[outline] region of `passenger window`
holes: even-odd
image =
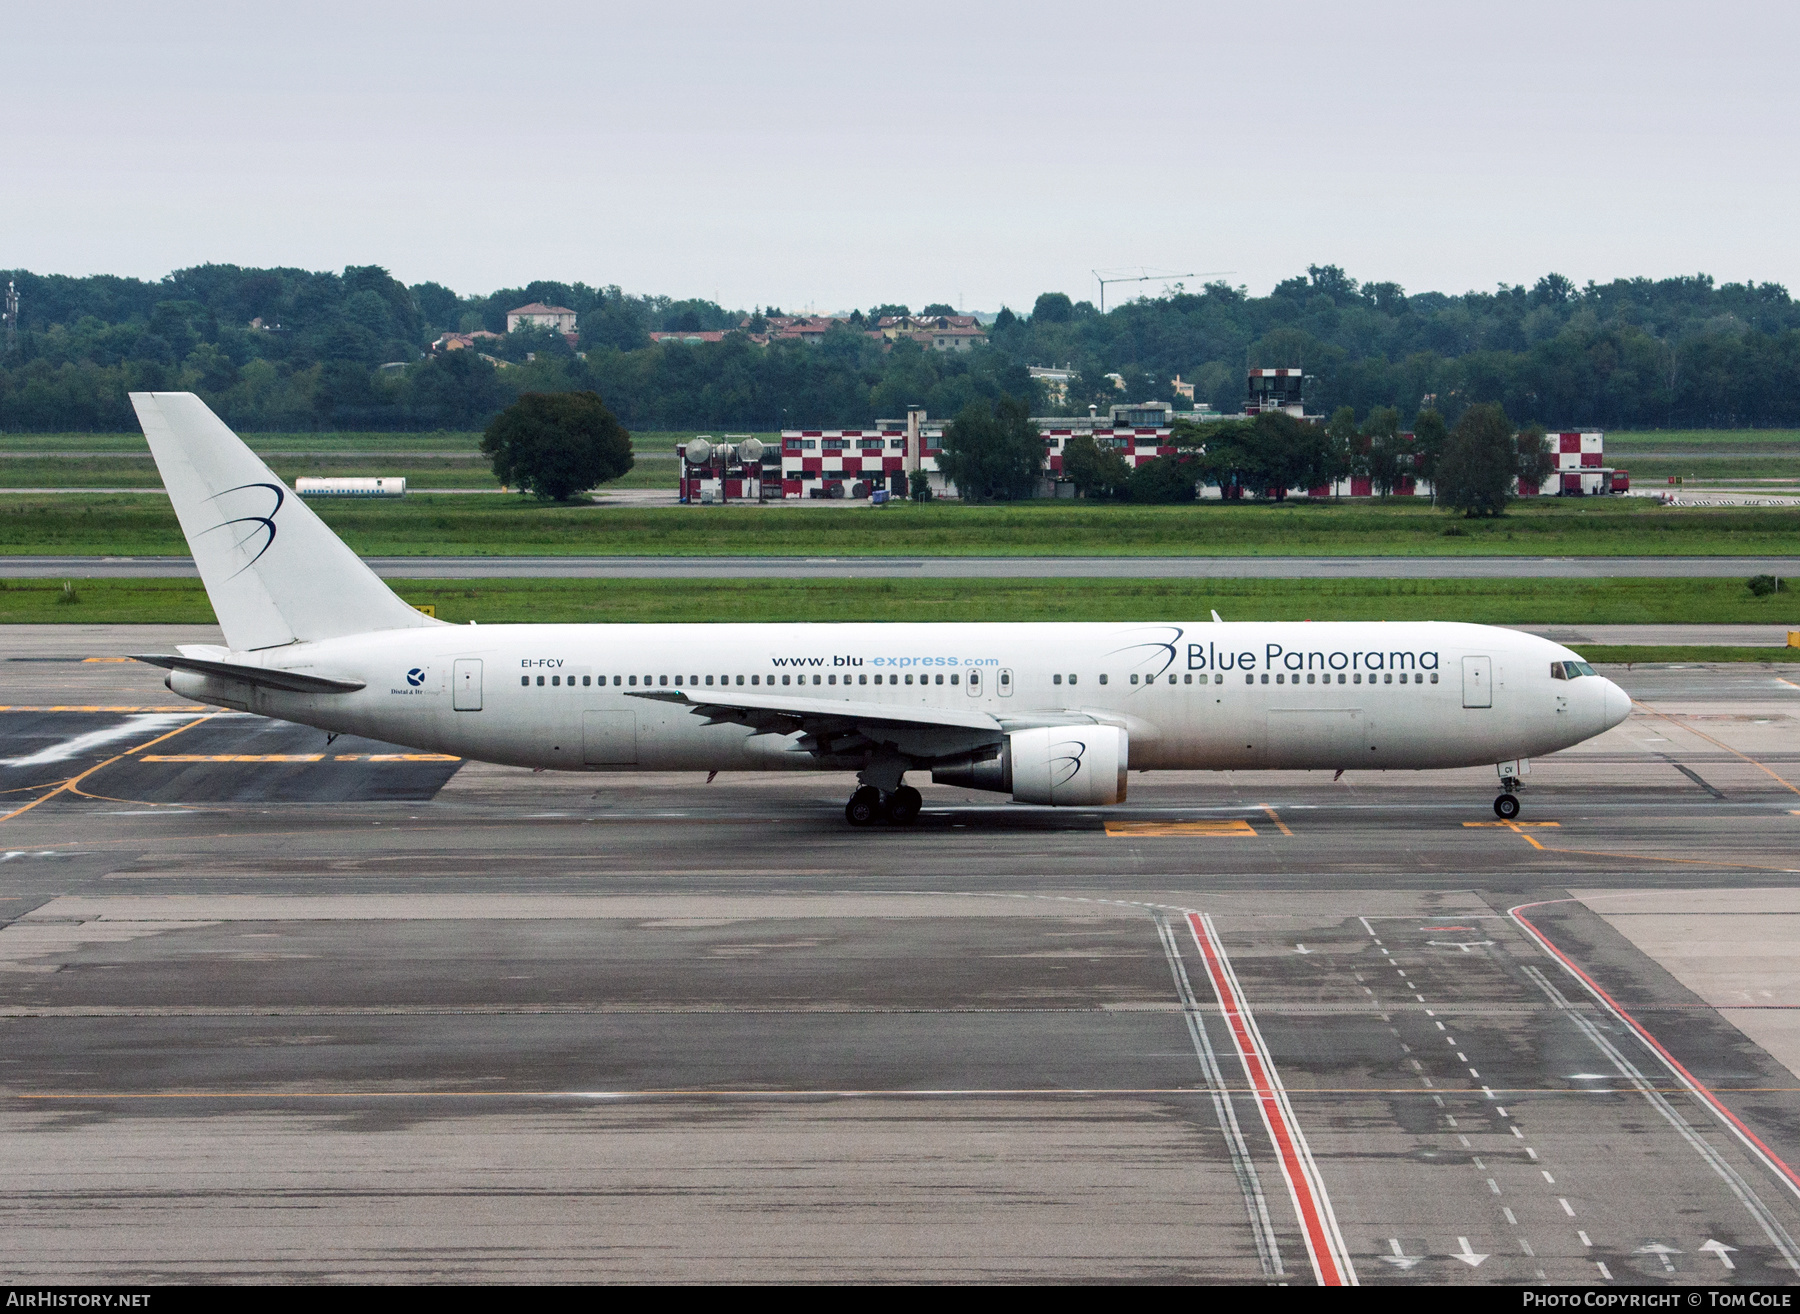
[[[835,674],[828,677],[828,683],[835,686],[837,682],[837,678]]]
[[[1435,684],[1439,683],[1439,678],[1438,673],[1433,672],[1430,677],[1430,683]],[[1343,678],[1341,675],[1339,678],[1341,684]]]
[[[708,675],[705,679],[705,685],[711,687],[714,682],[714,676]]]
[[[536,678],[536,684],[542,687],[545,683],[545,677],[541,675]]]
[[[1074,686],[1077,682],[1077,674],[1071,673],[1068,678],[1068,683]]]
[[[669,683],[669,678],[666,674],[662,676],[658,677],[660,686],[667,686]]]
[[[1283,674],[1277,673],[1275,677],[1275,682],[1278,684],[1282,684],[1285,682],[1285,678]]]
[[[1061,686],[1063,680],[1063,676],[1059,673],[1053,675],[1053,685]]]
[[[940,686],[944,684],[945,678],[942,674],[938,674],[935,679],[935,683]]]
[[[1315,676],[1310,673],[1307,676],[1307,683],[1310,685],[1315,683]]]
[[[1269,675],[1265,673],[1261,677],[1261,683],[1265,685],[1269,683]]]
[[[1098,682],[1102,685],[1108,684],[1108,674],[1103,673],[1098,676]]]
[[[905,683],[910,686],[914,683],[914,676],[908,673],[905,677]]]
[[[1139,676],[1135,673],[1130,676],[1130,682],[1133,686],[1139,683]]]
[[[682,678],[679,674],[674,677],[674,683],[676,687],[681,687],[683,682]]]
[[[1247,673],[1245,678],[1247,685],[1253,685],[1256,681],[1255,675]]]
[[[788,685],[791,677],[784,675],[782,677],[782,682],[784,686]]]
[[[1362,677],[1361,673],[1356,673],[1353,678],[1352,683],[1360,685],[1362,682]]]
[[[815,674],[813,677],[812,683],[816,686],[821,683],[821,677]]]
[[[1393,677],[1391,673],[1384,674],[1383,682],[1390,685],[1393,681]]]
[[[629,685],[635,687],[638,683],[638,677],[634,675],[629,677]]]
[[[866,674],[859,674],[857,681],[859,685],[866,685],[868,682],[868,678]]]
[[[745,679],[742,675],[738,675],[735,679],[736,685],[741,687],[745,684]]]
[[[521,676],[521,686],[529,686],[530,682],[530,676]]]
[[[560,686],[561,682],[561,679],[559,675],[551,676],[551,682],[552,686]]]

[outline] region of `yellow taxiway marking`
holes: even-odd
[[[1164,836],[1255,837],[1257,833],[1246,820],[1213,820],[1161,822],[1135,822],[1105,821],[1105,833],[1110,837],[1139,836]]]
[[[1649,861],[1739,869],[1777,871],[1793,875],[1796,869],[1771,867],[1757,864],[1737,863],[1596,850],[1579,850],[1547,847],[1532,836],[1525,833],[1526,828],[1556,828],[1561,824],[1553,821],[1542,822],[1496,821],[1492,822],[1462,822],[1463,826],[1469,828],[1504,828],[1517,834],[1535,849],[1545,852],[1581,856],[1595,856],[1637,861]],[[1793,813],[1800,816],[1800,810]]]
[[[1560,823],[1553,821],[1521,822],[1514,821],[1497,821],[1493,822],[1462,822],[1463,826],[1469,828],[1505,828],[1519,835],[1535,848],[1542,850],[1546,847],[1529,835],[1524,833],[1525,828],[1535,828],[1558,827]]]
[[[1261,809],[1278,828],[1284,836],[1293,837],[1293,832],[1279,817],[1275,809],[1268,805],[1259,805]]]
[[[1634,701],[1634,705],[1651,714],[1691,733],[1753,765],[1792,792],[1800,795],[1800,788],[1784,778],[1758,760],[1687,724],[1655,710],[1643,703]]]
[[[455,755],[427,754],[342,754],[329,757],[323,754],[206,754],[144,755],[140,760],[147,762],[170,763],[308,763],[329,760],[339,762],[450,762],[462,760]]]
[[[53,797],[64,792],[81,793],[78,787],[85,779],[108,766],[133,754],[181,734],[220,714],[216,712],[198,716],[185,724],[114,756],[72,777],[30,802],[12,811],[0,816],[0,822],[4,822],[32,809]]]
[[[0,705],[0,712],[148,713],[190,712],[199,713],[202,709],[192,704],[163,706],[61,705]]]

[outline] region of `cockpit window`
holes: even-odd
[[[1595,675],[1594,667],[1583,661],[1558,661],[1551,663],[1551,675],[1553,679],[1563,680]]]

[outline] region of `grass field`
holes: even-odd
[[[364,555],[1121,555],[1125,556],[1256,555],[1767,555],[1800,552],[1800,511],[1788,509],[1666,508],[1651,499],[1545,499],[1523,503],[1498,520],[1466,521],[1409,498],[1377,503],[1197,504],[1167,508],[1045,501],[999,506],[897,503],[879,511],[863,505],[790,507],[646,508],[543,504],[527,498],[416,495],[390,502],[328,501],[315,504],[320,516]],[[166,500],[133,494],[72,496],[0,495],[0,554],[186,555],[186,547]]]
[[[308,455],[265,455],[269,467],[290,486],[298,477],[405,477],[410,488],[498,489],[489,461],[479,454],[459,455],[438,453],[342,454],[322,452]],[[161,489],[162,482],[148,454],[88,454],[57,457],[0,457],[0,487],[62,489],[103,488]],[[603,489],[659,487],[673,490],[678,477],[675,462],[653,456],[641,456],[632,470]]]
[[[1710,448],[1732,451],[1790,453],[1800,452],[1800,430],[1758,429],[1706,429],[1697,430],[1608,431],[1605,436],[1605,448],[1608,453],[1676,449],[1704,450]]]
[[[1640,490],[1664,485],[1669,476],[1681,477],[1689,483],[1702,486],[1744,480],[1773,480],[1800,481],[1800,450],[1789,456],[1745,456],[1713,457],[1614,455],[1607,458],[1614,464],[1629,471],[1633,488]]]
[[[430,431],[422,432],[291,432],[245,433],[240,435],[251,448],[259,452],[315,453],[406,452],[460,452],[477,453],[482,435],[477,431]],[[84,453],[95,452],[143,455],[147,450],[143,435],[136,431],[124,433],[0,434],[0,459],[16,453]],[[675,445],[697,435],[686,431],[644,431],[631,434],[634,450],[640,453],[672,455]],[[778,438],[777,434],[765,432],[754,435],[768,442]]]
[[[1695,579],[1559,581],[1552,590],[1533,580],[1258,580],[1216,581],[1016,580],[970,581],[793,581],[527,580],[393,581],[396,591],[413,605],[433,605],[439,618],[454,622],[670,622],[1164,620],[1204,622],[1214,608],[1227,620],[1452,620],[1497,624],[1764,623],[1800,627],[1800,593],[1755,598],[1740,582]],[[0,624],[61,623],[209,623],[214,615],[197,580],[70,580],[77,602],[64,603],[63,580],[7,581],[0,591]],[[1765,659],[1778,659],[1782,650],[1754,649]]]

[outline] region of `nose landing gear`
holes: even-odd
[[[903,785],[886,793],[871,785],[863,785],[854,792],[845,807],[845,817],[850,826],[867,827],[879,821],[895,826],[910,826],[916,821],[922,806],[922,797],[916,789]]]
[[[1518,794],[1523,776],[1529,773],[1530,768],[1529,759],[1518,759],[1497,764],[1497,770],[1500,780],[1501,793],[1494,802],[1495,815],[1506,821],[1511,821],[1519,815],[1521,804]]]

